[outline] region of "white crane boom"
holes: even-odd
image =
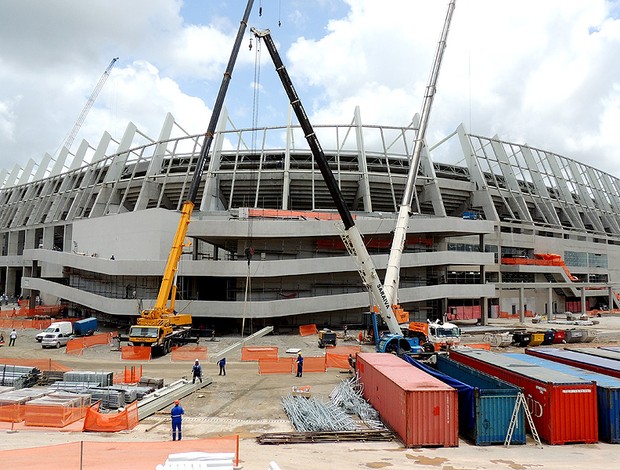
[[[401,204],[394,233],[383,286],[385,293],[390,304],[394,304],[398,302],[397,295],[401,260],[407,233],[411,211],[411,206],[415,189],[415,184],[420,162],[420,158],[433,100],[436,91],[436,87],[451,20],[455,6],[455,0],[450,0],[437,50],[425,95],[419,125]]]

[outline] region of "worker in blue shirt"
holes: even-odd
[[[296,360],[297,366],[297,372],[296,377],[302,377],[303,367],[303,360],[304,360],[302,355],[300,351]]]
[[[174,441],[182,439],[182,428],[181,430],[182,422],[182,415],[184,414],[184,410],[180,404],[180,401],[177,399],[174,406],[171,411],[172,429],[172,440]]]
[[[227,358],[223,357],[217,363],[219,367],[219,374],[217,375],[226,375],[226,368],[225,370],[226,363],[226,359]]]
[[[193,378],[192,383],[195,383],[196,379],[198,378],[202,384],[202,368],[198,359],[196,359],[194,364],[192,368],[192,372]]]

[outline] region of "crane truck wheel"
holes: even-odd
[[[427,353],[431,353],[435,352],[435,348],[433,344],[429,342],[427,342],[422,345],[423,350]]]

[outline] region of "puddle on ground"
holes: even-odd
[[[438,457],[430,457],[405,454],[407,458],[411,460],[415,460],[415,463],[418,464],[432,466],[436,466],[438,467],[443,465],[449,459]]]
[[[379,469],[393,466],[393,464],[386,462],[369,462],[365,465],[369,468],[375,469]]]
[[[539,464],[525,464],[527,465],[522,464],[509,460],[490,460],[491,463],[496,464],[500,464],[507,465],[509,469],[516,470],[524,470],[535,467],[542,467],[545,465]]]

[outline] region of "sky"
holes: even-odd
[[[39,163],[46,152],[56,156],[113,57],[119,57],[70,149],[75,152],[82,138],[96,146],[105,130],[118,140],[131,120],[145,134],[156,140],[167,112],[189,133],[205,132],[247,0],[18,0],[0,0],[0,168],[10,172],[16,164],[23,168],[30,158]],[[620,0],[457,0],[425,140],[431,146],[453,132],[461,122],[470,133],[528,145],[578,160],[620,178],[620,20]],[[250,27],[269,29],[313,124],[349,124],[358,105],[364,125],[407,126],[420,111],[449,0],[256,0],[224,103],[236,127],[284,125],[288,120],[287,100],[265,47],[250,47]]]

